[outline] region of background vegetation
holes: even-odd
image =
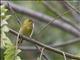
[[[6,38],[6,42],[7,41],[6,43],[4,39],[2,39],[1,43],[3,42],[5,43],[1,45],[1,56],[2,54],[1,59],[3,56],[3,59],[1,60],[15,60],[11,58],[14,58],[15,48],[11,48],[14,47],[16,39],[16,36],[10,32],[9,31],[5,33],[5,31],[3,30],[7,30],[7,28],[10,28],[18,32],[20,27],[19,23],[17,22],[18,18],[22,23],[25,19],[29,19],[29,18],[33,20],[34,24],[34,28],[32,38],[37,40],[38,41],[54,48],[58,49],[62,51],[67,52],[76,56],[80,58],[80,33],[79,35],[80,31],[80,1],[76,0],[66,1],[62,0],[64,1],[18,1],[12,0],[14,1],[8,1],[13,3],[9,3],[11,4],[15,4],[19,6],[23,9],[23,8],[27,11],[35,11],[35,13],[30,12],[33,14],[33,16],[30,15],[25,13],[20,12],[16,11],[13,7],[12,12],[11,9],[7,10],[7,12],[3,11],[4,10],[9,8],[5,8],[7,6],[3,5],[6,6],[3,8],[1,8],[1,13],[5,13],[5,15],[4,16],[0,16],[3,17],[0,19],[4,20],[6,18],[6,22],[9,24],[6,25],[4,21],[3,24],[1,27],[1,29],[3,29],[1,34],[2,36],[0,37]],[[16,59],[20,60],[18,59],[25,60],[39,60],[39,58],[41,54],[36,48],[34,43],[29,42],[24,40],[24,41],[19,47],[20,50],[17,51],[20,52],[16,54],[18,54],[18,58],[16,58]],[[43,47],[45,50],[42,52],[44,53],[48,60],[65,60],[63,55],[61,55],[57,53],[48,50]],[[39,18],[34,17],[34,15],[36,12],[43,14],[42,16],[41,14],[41,18],[42,18],[46,17],[44,15],[50,16],[48,17],[55,19],[52,21],[50,21],[54,23],[52,24],[50,23],[45,21],[45,19],[43,20]],[[61,22],[60,25],[57,25],[56,22],[57,21]],[[66,57],[67,59],[68,60],[73,60],[70,58]],[[47,59],[43,58],[43,57],[42,55],[42,60],[46,60]],[[68,42],[68,41],[72,43],[65,44]],[[64,26],[64,28],[62,27],[61,29],[61,26]],[[5,26],[7,26],[7,27],[6,29]],[[31,10],[26,10],[29,9]],[[6,35],[5,37],[4,34]],[[8,55],[11,54],[13,55]],[[5,16],[9,16],[7,17]],[[67,29],[68,27],[68,31]],[[78,38],[78,42],[77,40]],[[10,51],[9,49],[10,47]],[[1,23],[2,25],[2,22]],[[4,28],[3,27],[4,25]],[[3,36],[2,34],[3,33]]]

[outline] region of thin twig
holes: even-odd
[[[43,60],[41,59],[43,54],[44,48],[41,48],[41,53],[39,59],[39,60]]]
[[[63,53],[64,60],[68,60],[67,59],[64,52]]]
[[[80,14],[80,11],[76,10],[78,9],[76,8],[67,1],[65,1],[66,4],[79,14]],[[80,1],[76,1],[79,2],[80,2]],[[80,6],[79,7],[80,9]]]
[[[16,60],[17,54],[17,52],[19,45],[18,43],[19,41],[20,30],[19,29],[19,33],[18,33],[16,42],[15,47],[16,47],[15,54],[15,60]]]
[[[36,49],[41,53],[41,47],[36,44],[35,45]],[[49,60],[47,56],[46,56],[44,52],[42,55],[46,60]]]
[[[80,8],[80,7],[77,7],[76,10],[74,9],[75,7],[71,5],[69,2],[66,1],[63,2],[64,5],[65,5],[66,8],[69,9],[71,14],[73,15],[73,17],[75,18],[75,20],[77,23],[80,23],[80,13],[78,12],[77,8]],[[80,28],[78,28],[80,32]],[[74,8],[73,7],[74,7]],[[76,10],[77,10],[77,11]]]

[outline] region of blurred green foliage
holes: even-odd
[[[0,28],[1,32],[0,36],[1,34],[0,39],[1,39],[0,42],[1,42],[0,51],[1,52],[0,55],[1,55],[0,58],[2,60],[14,60],[15,57],[16,59],[16,60],[20,60],[20,57],[16,55],[17,56],[15,56],[16,52],[14,51],[17,51],[17,55],[20,51],[15,48],[15,46],[10,39],[10,38],[5,34],[9,32],[9,27],[7,26],[8,22],[7,21],[10,17],[12,15],[7,15],[8,8],[7,10],[5,7],[5,5],[0,5],[1,15],[0,14],[1,23]]]
[[[76,38],[72,35],[64,31],[59,29],[60,28],[53,27],[49,25],[43,30],[39,33],[41,34],[37,34],[41,29],[42,28],[48,23],[41,22],[37,20],[35,20],[33,19],[35,25],[34,28],[33,38],[38,40],[48,45],[51,44],[57,44],[66,42],[71,39],[72,39]],[[76,21],[75,17],[74,17],[70,11],[64,15],[63,14],[67,11],[69,10],[64,6],[65,5],[61,3],[63,2],[57,1],[47,1],[52,8],[54,12],[52,12],[44,6],[42,2],[44,1],[40,2],[34,1],[18,1],[14,0],[11,2],[15,2],[13,3],[20,5],[22,7],[28,8],[33,10],[37,12],[43,13],[49,16],[52,16],[54,18],[60,19],[62,18],[57,18],[58,14],[59,14],[64,17],[68,19],[76,24],[77,24]],[[60,49],[65,51],[68,52],[75,54],[78,56],[80,55],[80,43],[72,45],[59,48]],[[12,14],[12,15],[8,21],[9,24],[8,25],[9,27],[17,31],[19,30],[20,26],[17,22],[17,20],[14,15],[10,12],[7,14]],[[62,58],[64,57],[53,52],[47,51],[46,50],[46,54],[49,56],[50,60],[65,60]],[[24,51],[21,53],[20,54],[22,58],[22,60],[29,60],[27,55],[29,54],[28,52]],[[76,0],[76,2],[73,0],[67,2],[71,3],[74,7],[75,6],[77,10],[77,7],[80,6],[80,3],[80,2],[77,1],[79,0]],[[15,12],[15,14],[19,17],[20,17],[21,22],[26,18],[29,16],[26,16],[19,13]],[[8,36],[14,41],[16,40],[16,37],[9,33]],[[35,55],[35,59],[34,60],[40,55],[35,52],[34,52],[30,54],[30,56]],[[25,43],[27,42],[25,42],[24,41],[23,46],[27,46],[29,45]],[[80,12],[80,8],[78,8],[78,9]],[[32,46],[33,44],[28,44],[30,45]],[[78,4],[79,4],[79,5],[76,5]],[[15,38],[13,38],[14,36]]]

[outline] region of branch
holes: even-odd
[[[67,46],[72,44],[77,43],[79,42],[80,44],[80,38],[75,38],[75,39],[67,41],[67,42],[62,43],[54,45],[55,44],[51,45],[53,44],[49,45],[56,48],[58,47],[62,47]]]
[[[61,55],[63,55],[63,51],[59,50],[55,48],[53,48],[49,46],[37,41],[37,40],[27,37],[26,37],[22,35],[19,36],[22,38],[22,39],[30,42],[38,45],[45,48],[46,49],[52,51]],[[80,60],[80,57],[75,56],[71,54],[65,52],[66,57],[74,59]],[[17,32],[13,30],[11,28],[9,32],[17,36],[18,32]]]
[[[71,33],[73,35],[77,37],[80,37],[80,32],[76,29],[70,25],[60,20],[56,20],[53,17],[51,17],[38,12],[35,12],[27,8],[26,9],[22,7],[10,2],[8,2],[11,8],[12,7],[14,11],[24,14],[35,19],[36,20],[37,19],[41,21],[48,23],[51,22],[50,25],[53,26],[57,27],[65,31],[67,31],[68,33]],[[0,4],[5,4],[6,7],[9,8],[9,7],[6,1],[2,1]],[[52,21],[52,22],[51,21]]]
[[[62,43],[54,45],[56,44],[53,44],[52,46],[52,44],[48,46],[55,47],[55,48],[67,46],[75,43],[80,43],[80,38],[76,38],[72,40],[69,40],[69,41]],[[32,46],[19,46],[20,49],[30,51],[36,51],[37,50],[36,47]]]

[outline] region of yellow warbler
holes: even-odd
[[[30,19],[25,19],[22,24],[20,30],[20,34],[23,35],[30,37],[31,37],[33,33],[33,29],[34,25],[32,20]],[[21,43],[22,43],[22,39],[18,42]]]

